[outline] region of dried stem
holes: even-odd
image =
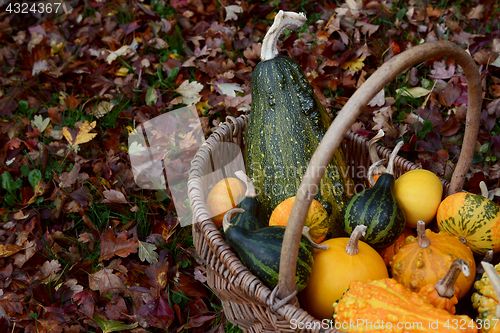
[[[467,277],[470,275],[470,270],[467,264],[464,259],[456,258],[452,263],[449,269],[445,275],[442,279],[438,280],[434,286],[438,294],[442,297],[450,298],[455,295],[455,284],[461,272]]]
[[[358,225],[354,230],[351,235],[349,239],[348,243],[346,247],[345,252],[349,254],[350,255],[356,255],[359,251],[359,239],[360,237],[365,235],[366,233],[367,226],[363,225]]]
[[[241,170],[239,170],[235,172],[235,174],[241,181],[245,183],[246,187],[246,191],[245,196],[248,197],[255,198],[256,196],[255,186],[254,185],[251,179],[246,174],[246,173]]]
[[[307,19],[304,13],[286,12],[280,10],[276,16],[275,16],[273,25],[269,29],[264,38],[261,50],[261,60],[264,61],[272,59],[276,57],[279,53],[277,45],[278,44],[278,40],[281,35],[285,30],[289,30],[294,31],[298,29],[304,25]]]
[[[485,255],[482,261],[483,262],[491,263],[492,259],[493,261],[493,257],[494,253],[493,250],[488,250]],[[479,274],[484,274],[485,272],[483,267],[482,266],[478,266],[476,270],[476,273]]]
[[[479,184],[480,189],[481,191],[481,195],[486,198],[488,199],[489,197],[489,192],[487,186],[484,181],[481,181]]]
[[[304,226],[303,228],[302,235],[304,235],[309,241],[314,248],[318,249],[325,250],[329,248],[328,244],[318,244],[312,240],[312,239],[309,232],[310,230],[311,229],[307,226]]]
[[[394,164],[396,156],[400,149],[404,144],[404,142],[400,140],[391,153],[390,155],[388,164],[386,169],[385,172],[390,174],[393,175],[394,175]]]
[[[421,248],[427,248],[429,245],[430,247],[430,241],[426,234],[425,224],[426,223],[422,221],[418,221],[417,224],[417,233],[418,243]]]
[[[386,161],[386,159],[382,159],[374,163],[369,167],[367,175],[367,179],[370,186],[374,186],[376,182],[375,182],[373,178],[375,170]]]
[[[226,212],[223,218],[223,222],[222,223],[224,232],[226,232],[228,228],[232,226],[232,225],[230,222],[230,220],[233,214],[236,213],[241,214],[245,212],[245,210],[240,208],[233,208]]]
[[[369,153],[370,161],[373,165],[374,164],[378,161],[380,161],[380,157],[379,157],[377,152],[376,145],[377,141],[382,138],[385,134],[383,130],[379,128],[379,130],[375,136],[369,141]],[[385,167],[381,165],[379,165],[373,172],[375,175],[380,174],[385,171]]]

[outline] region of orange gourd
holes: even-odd
[[[485,183],[481,182],[480,184],[482,195],[464,192],[455,193],[445,198],[440,204],[437,211],[436,220],[440,231],[458,237],[470,247],[473,252],[479,255],[484,255],[488,250],[492,250],[497,254],[500,250],[500,209],[496,203],[488,198],[488,190]]]
[[[391,264],[391,271],[393,278],[406,287],[417,293],[424,286],[430,284],[435,284],[440,278],[444,276],[449,269],[454,259],[459,258],[465,260],[470,270],[470,275],[467,277],[460,275],[456,282],[459,292],[457,296],[458,300],[464,297],[472,286],[476,272],[476,267],[472,251],[456,237],[441,232],[437,233],[425,228],[425,222],[419,221],[417,227],[417,238],[411,236],[407,238],[405,243],[395,255]]]
[[[444,310],[433,307],[425,297],[406,288],[395,280],[387,278],[363,283],[355,281],[350,284],[349,288],[340,300],[334,304],[334,315],[335,327],[343,331],[368,333],[383,332],[457,332],[474,333],[478,331],[477,326],[473,319],[467,316],[455,316]],[[454,321],[461,324],[454,325]]]
[[[328,249],[324,250],[315,250],[314,259],[314,263],[308,283],[305,289],[298,294],[302,304],[302,307],[314,317],[320,320],[331,318],[333,311],[332,304],[340,298],[348,287],[350,282],[355,280],[364,282],[373,279],[379,279],[388,277],[387,267],[377,251],[365,243],[358,240],[362,233],[366,230],[366,226],[359,226],[355,228],[350,238],[342,237],[330,239],[321,243],[321,245],[328,244]]]
[[[387,266],[390,266],[390,262],[391,262],[394,256],[398,251],[401,246],[405,244],[405,241],[408,236],[414,236],[415,234],[413,229],[406,227],[400,237],[391,245],[385,248],[378,250],[379,253],[382,257]]]
[[[325,239],[330,227],[330,220],[327,212],[321,203],[313,199],[308,212],[305,222],[305,226],[309,227],[309,233],[312,239],[316,243],[320,243]],[[270,226],[277,225],[286,226],[296,197],[294,196],[283,200],[273,211],[270,218],[269,223]]]
[[[458,302],[457,296],[459,293],[459,288],[455,286],[456,281],[460,274],[461,271],[466,277],[470,275],[470,271],[466,262],[462,259],[455,259],[451,265],[446,275],[435,284],[430,284],[425,286],[420,289],[419,294],[425,296],[434,307],[446,310],[452,314],[455,314],[456,310],[455,306]]]

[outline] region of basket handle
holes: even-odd
[[[448,195],[460,191],[464,183],[466,175],[471,165],[478,133],[480,115],[482,104],[482,91],[480,75],[477,65],[468,53],[454,43],[446,41],[438,41],[424,43],[413,47],[387,61],[372,75],[365,82],[350,98],[327,131],[312,157],[297,193],[284,236],[280,261],[279,288],[279,295],[283,298],[295,291],[295,280],[296,264],[301,233],[309,207],[315,195],[324,172],[348,130],[355,121],[369,101],[386,85],[402,72],[414,65],[434,58],[449,57],[455,60],[464,70],[468,87],[468,109],[465,133],[460,157],[451,179]]]

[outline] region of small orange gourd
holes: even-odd
[[[222,225],[222,223],[225,213],[231,209],[236,208],[238,204],[245,198],[246,187],[238,178],[229,177],[221,180],[211,189],[207,197],[206,204],[207,209],[212,218],[212,220],[219,229]]]
[[[400,237],[391,245],[385,248],[378,250],[379,253],[382,257],[387,266],[390,266],[390,262],[391,262],[394,256],[399,250],[399,248],[405,244],[405,241],[408,236],[415,236],[414,229],[406,227]]]
[[[454,259],[459,258],[465,260],[470,270],[469,276],[460,275],[456,282],[459,292],[457,296],[458,300],[464,297],[472,286],[476,272],[476,267],[474,257],[472,251],[456,237],[441,232],[435,233],[429,229],[425,229],[425,222],[419,221],[417,225],[417,238],[411,236],[407,238],[405,243],[395,255],[391,264],[391,271],[393,278],[406,287],[411,289],[412,291],[419,292],[422,287],[429,284],[435,284],[449,269]]]
[[[457,296],[459,293],[459,288],[455,286],[456,283],[461,271],[466,277],[470,275],[470,271],[466,262],[462,259],[455,259],[451,265],[450,268],[444,277],[434,284],[430,284],[425,286],[420,289],[419,294],[425,296],[432,305],[437,308],[443,309],[454,315],[456,311],[455,305],[459,302]]]
[[[326,210],[321,203],[314,199],[312,200],[304,225],[310,228],[309,233],[314,242],[319,243],[325,239],[330,227],[330,219]],[[273,211],[268,222],[270,226],[277,225],[286,226],[288,222],[289,216],[295,201],[296,196],[293,196],[282,201]]]
[[[445,310],[433,307],[425,297],[406,288],[394,279],[387,278],[363,283],[355,281],[350,284],[348,289],[340,300],[334,304],[334,313],[333,318],[336,328],[353,333],[396,332],[444,332],[449,333],[456,332],[473,333],[478,332],[477,326],[473,319],[464,315],[459,316],[451,314]]]
[[[365,232],[367,226],[361,225],[355,228],[350,238],[345,237],[341,237],[330,239],[321,243],[321,245],[328,244],[328,249],[324,250],[315,250],[314,259],[314,263],[308,283],[305,289],[298,294],[302,304],[302,307],[314,317],[320,320],[331,318],[333,311],[332,304],[340,298],[349,286],[349,283],[355,280],[364,282],[369,280],[380,279],[388,277],[388,270],[383,260],[376,250],[375,250],[367,244],[359,240],[361,234]]]

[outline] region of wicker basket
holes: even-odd
[[[203,176],[211,169],[213,147],[221,142],[237,142],[243,150],[243,135],[249,117],[244,115],[237,118],[228,117],[227,122],[220,125],[201,147],[192,162],[188,184],[188,190],[194,220],[193,227],[194,244],[200,257],[206,265],[207,280],[208,284],[221,300],[227,318],[246,332],[338,332],[310,315],[298,306],[297,298],[293,296],[289,302],[280,302],[282,298],[276,295],[293,295],[295,265],[297,256],[282,254],[280,273],[279,293],[274,292],[260,282],[240,261],[225,242],[223,236],[212,221],[205,205],[206,187]],[[461,189],[472,160],[473,150],[464,151],[467,146],[476,143],[482,99],[482,93],[479,72],[470,56],[460,48],[450,42],[434,42],[419,45],[393,58],[378,69],[354,94],[339,114],[322,140],[310,162],[309,166],[321,167],[328,164],[337,148],[342,147],[354,183],[364,183],[365,179],[357,178],[364,173],[357,173],[358,168],[369,168],[368,140],[348,130],[361,112],[362,108],[390,81],[409,67],[429,59],[447,56],[453,58],[464,70],[468,83],[469,90],[468,113],[463,149],[456,169],[450,183],[443,181],[446,195],[457,192]],[[318,184],[322,175],[315,179],[306,172],[299,189],[287,228],[282,252],[289,254],[295,253],[294,244],[298,245],[307,210],[312,200],[303,189],[312,184]],[[398,156],[395,161],[395,175],[417,168],[415,164]],[[390,150],[377,146],[379,155],[388,158]]]

